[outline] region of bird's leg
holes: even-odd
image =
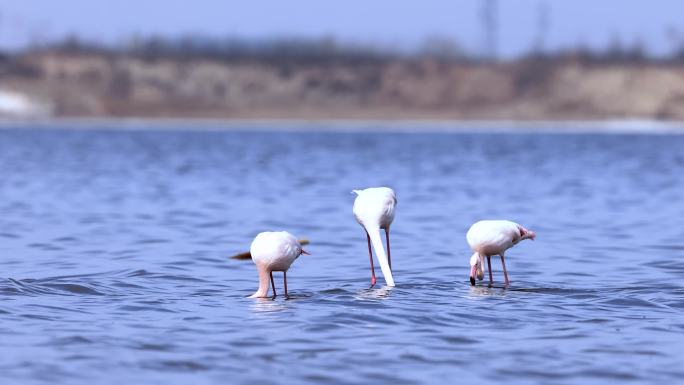
[[[275,299],[277,297],[276,290],[273,277],[272,270],[270,273],[270,279],[273,291],[273,299]]]
[[[493,285],[493,277],[491,265],[491,256],[488,255],[487,258],[488,267],[489,281],[489,287],[492,287]]]
[[[387,251],[388,262],[390,269],[392,269],[391,256],[390,246],[389,233],[389,228],[388,226],[385,230],[386,235]]]
[[[503,268],[504,275],[505,279],[505,287],[508,287],[510,283],[507,273],[504,257],[503,255],[500,255]]]
[[[288,294],[287,283],[286,271],[283,272],[284,278],[284,284],[285,298],[288,298]]]
[[[376,278],[374,270],[373,259],[371,246],[371,242],[369,234],[367,233],[368,248],[370,260],[371,274],[372,272],[371,287],[373,287],[376,283]]]

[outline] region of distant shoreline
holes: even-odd
[[[291,61],[275,58],[271,60],[225,61],[204,57],[167,56],[153,59],[120,53],[54,51],[46,50],[13,55],[0,62],[0,116],[22,119],[98,119],[121,119],[124,123],[138,116],[148,122],[177,122],[195,118],[204,126],[264,122],[301,122],[318,125],[341,121],[345,127],[373,122],[391,123],[393,129],[402,124],[427,126],[478,127],[542,127],[553,121],[554,126],[612,126],[613,119],[632,121],[684,122],[684,62],[587,61],[576,57],[551,57],[496,63],[444,60],[395,58],[391,60],[360,63],[345,61]]]
[[[484,120],[406,119],[402,120],[310,119],[216,119],[194,118],[68,118],[22,119],[0,118],[0,129],[29,128],[46,129],[160,131],[235,131],[286,132],[290,131],[343,133],[376,132],[410,133],[523,133],[568,134],[586,133],[609,134],[684,134],[684,121],[636,120],[615,119],[611,120],[562,121]]]

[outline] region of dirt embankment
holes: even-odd
[[[100,54],[33,53],[4,59],[0,63],[0,91],[23,95],[50,107],[50,114],[60,117],[159,117],[337,119],[461,119],[576,120],[630,118],[684,120],[684,66],[653,64],[632,65],[586,64],[565,60],[524,61],[481,65],[431,60],[399,60],[360,64],[291,64],[283,63],[169,59],[147,60],[132,57]]]

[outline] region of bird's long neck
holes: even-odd
[[[389,265],[388,259],[384,249],[380,234],[380,230],[379,226],[364,226],[369,235],[377,257],[380,264],[381,270],[388,286],[395,286],[395,285],[391,269]]]
[[[270,273],[265,266],[261,265],[257,265],[258,272],[259,276],[259,289],[249,298],[260,298],[267,297],[269,288],[270,280]]]

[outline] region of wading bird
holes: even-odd
[[[277,297],[273,276],[273,271],[282,271],[284,278],[284,286],[285,296],[288,297],[287,281],[286,272],[294,261],[302,254],[310,254],[303,250],[301,245],[297,239],[288,232],[283,231],[281,232],[263,232],[258,234],[253,241],[250,248],[252,259],[257,267],[259,278],[259,289],[249,298],[262,298],[267,297],[269,286],[269,277],[273,290],[273,298]]]
[[[385,187],[377,187],[360,190],[353,190],[353,193],[357,194],[353,208],[353,213],[357,221],[365,230],[367,237],[372,278],[371,279],[371,287],[376,284],[376,279],[373,262],[373,258],[371,244],[379,261],[382,273],[388,286],[395,286],[391,265],[391,256],[389,235],[390,227],[395,215],[395,207],[397,202],[395,194],[392,189]],[[387,254],[385,254],[380,234],[380,229],[384,229],[387,243]]]
[[[471,285],[475,285],[475,278],[482,280],[484,276],[483,265],[485,256],[487,259],[489,278],[489,285],[492,286],[493,282],[491,263],[491,255],[500,255],[505,279],[505,287],[509,286],[510,282],[507,274],[504,256],[506,250],[512,247],[522,240],[529,239],[534,240],[536,236],[535,232],[528,230],[522,226],[514,222],[505,220],[484,220],[473,224],[467,233],[466,238],[470,247],[474,252],[470,259],[470,281]]]

